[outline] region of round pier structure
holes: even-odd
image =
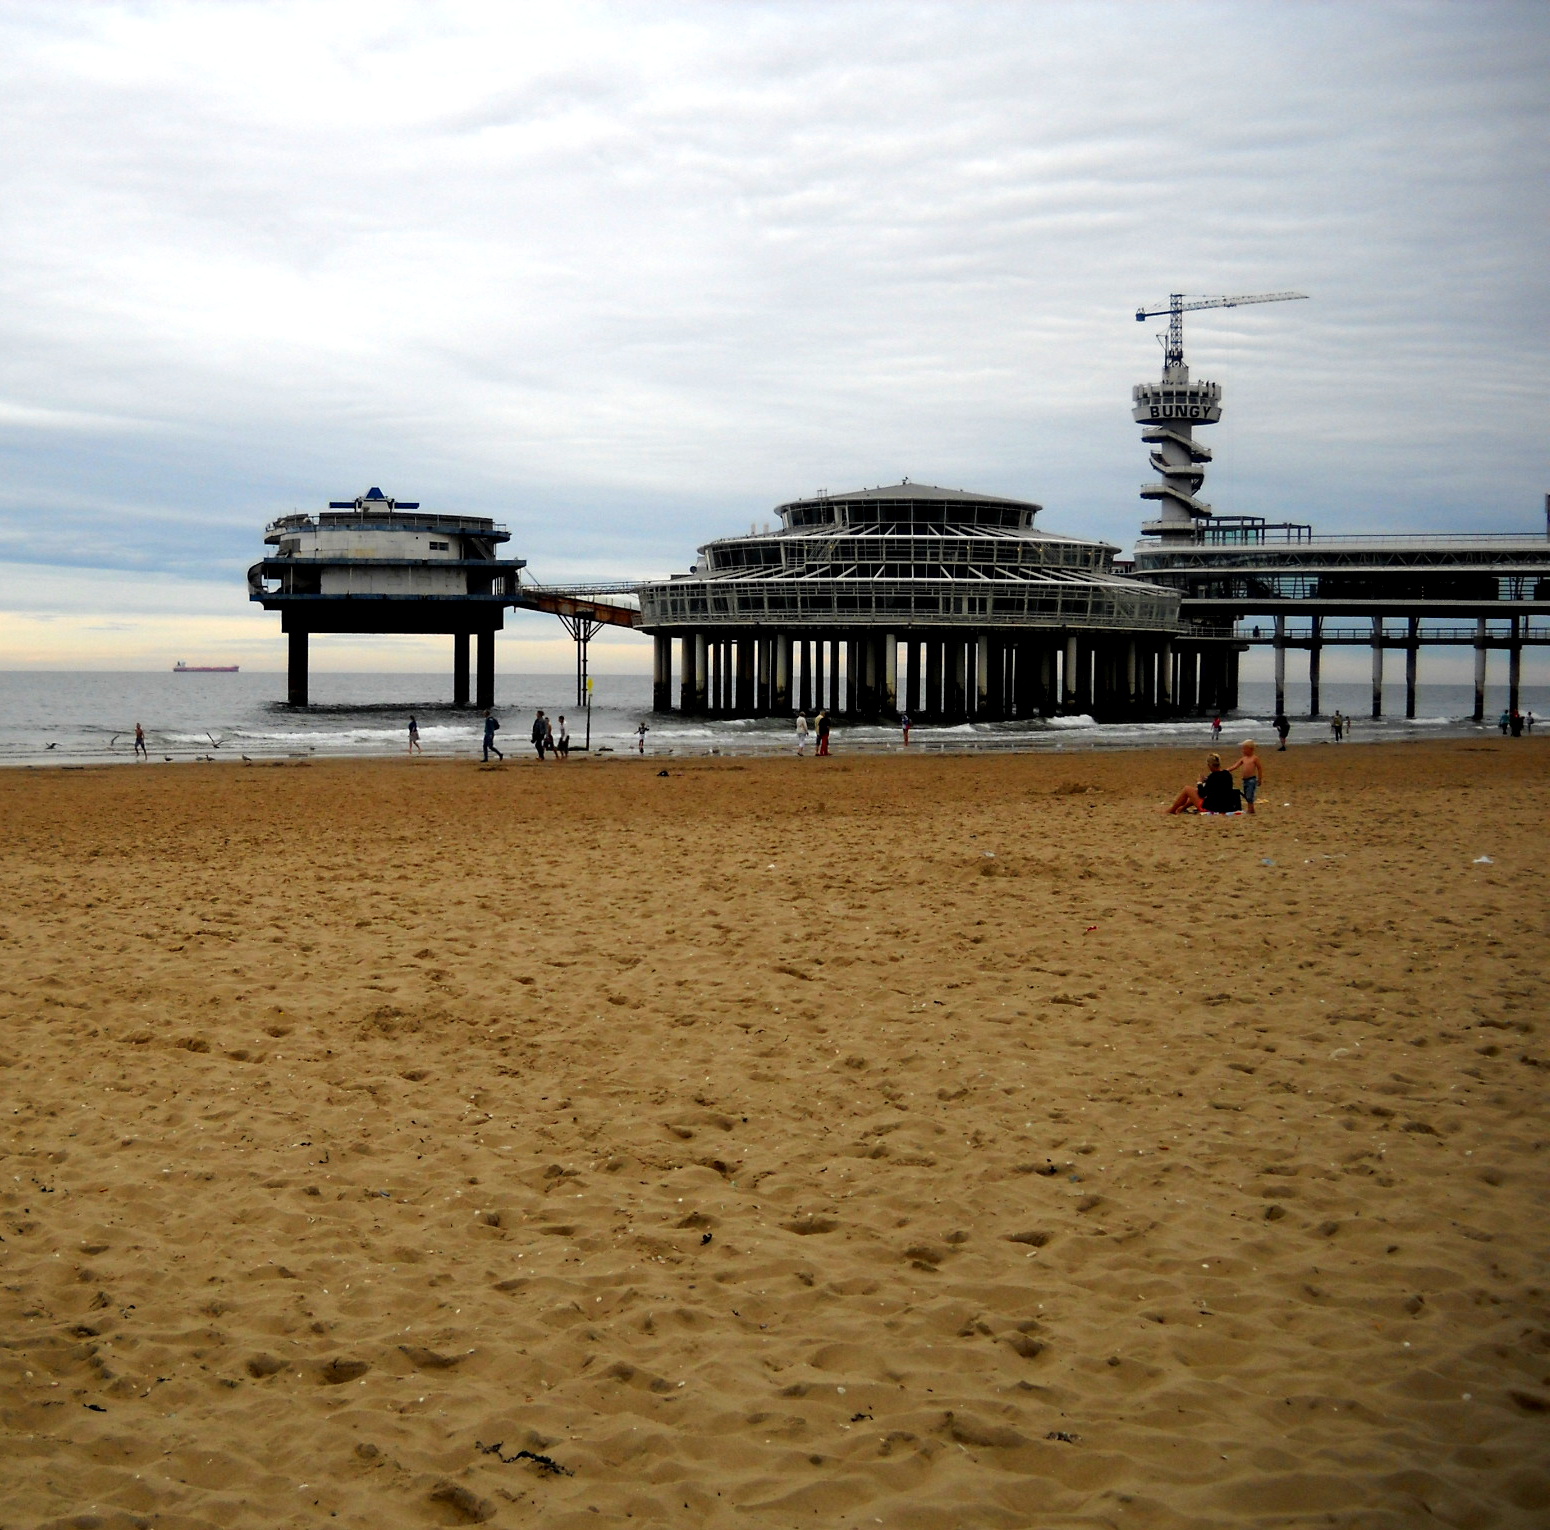
[[[1038,504],[906,482],[839,495],[822,494],[777,506],[780,527],[706,543],[690,573],[638,586],[642,628],[655,638],[654,706],[671,711],[676,648],[679,707],[685,714],[741,718],[817,711],[864,720],[895,718],[955,722],[1083,713],[1114,719],[1166,716],[1175,710],[1177,599],[1175,592],[1116,573],[1112,545],[1035,529]]]

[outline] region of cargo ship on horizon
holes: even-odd
[[[208,665],[189,665],[180,659],[173,667],[173,673],[239,673],[239,665],[220,666]]]

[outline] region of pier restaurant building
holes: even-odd
[[[817,711],[864,720],[910,717],[943,722],[1007,720],[1066,712],[1116,719],[1170,715],[1175,709],[1180,674],[1200,657],[1179,650],[1179,592],[1116,572],[1114,545],[1039,530],[1038,504],[909,482],[793,501],[778,506],[779,527],[708,542],[690,572],[638,586],[641,627],[654,638],[654,706],[671,711],[676,649],[679,705],[684,714],[741,718]]]

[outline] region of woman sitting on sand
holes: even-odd
[[[1233,813],[1238,811],[1238,794],[1233,784],[1232,774],[1222,768],[1220,756],[1214,753],[1207,756],[1205,777],[1193,786],[1184,788],[1166,810],[1167,814],[1198,813]]]

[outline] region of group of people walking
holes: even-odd
[[[565,759],[570,753],[570,737],[564,714],[552,722],[543,710],[538,709],[530,730],[530,739],[541,761],[552,755]],[[505,755],[496,742],[496,736],[502,725],[491,709],[483,713],[482,758],[487,763],[493,753],[498,760],[504,760]],[[408,754],[423,754],[417,718],[412,714],[408,720]]]

